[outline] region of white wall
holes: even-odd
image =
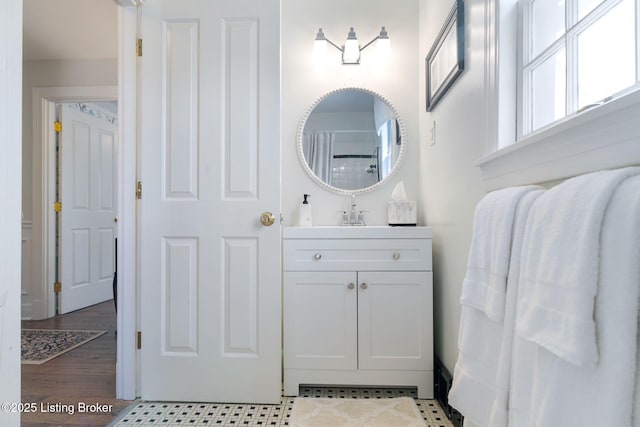
[[[377,92],[392,103],[405,123],[407,138],[407,151],[401,170],[386,186],[358,197],[358,209],[367,210],[366,219],[369,225],[382,225],[387,223],[386,204],[394,187],[400,180],[404,181],[408,197],[414,200],[418,199],[418,155],[420,142],[418,132],[418,106],[419,94],[417,89],[418,73],[418,0],[404,0],[400,4],[381,0],[330,0],[319,2],[311,2],[296,0],[282,0],[282,167],[282,210],[285,226],[295,225],[297,221],[297,210],[304,193],[311,194],[311,200],[314,225],[338,225],[342,216],[335,211],[347,209],[349,198],[329,192],[315,184],[302,167],[297,156],[296,145],[297,130],[301,119],[310,106],[325,93],[343,87],[361,87]],[[371,46],[363,51],[360,65],[342,65],[340,51],[328,46],[325,67],[316,67],[313,52],[314,39],[319,27],[323,27],[326,37],[338,44],[343,44],[351,25],[355,30],[362,45],[378,34],[381,26],[386,26],[391,42],[391,58],[384,68],[374,67],[375,47]]]
[[[484,76],[484,15],[483,0],[465,0],[466,37],[465,42],[465,70],[454,85],[430,113],[426,112],[424,59],[444,22],[453,4],[453,0],[419,0],[420,32],[420,94],[419,135],[421,141],[426,142],[420,145],[420,177],[421,209],[424,214],[424,222],[433,227],[435,334],[436,355],[452,373],[457,357],[457,342],[460,312],[459,300],[471,238],[473,214],[476,204],[485,193],[478,168],[474,166],[474,161],[482,155]],[[432,122],[436,121],[436,140],[434,145],[430,141]]]

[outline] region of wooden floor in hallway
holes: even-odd
[[[67,314],[40,321],[22,321],[22,328],[32,329],[107,330],[107,333],[73,350],[40,365],[21,364],[22,374],[22,403],[36,403],[37,411],[30,413],[22,413],[21,426],[105,426],[117,415],[133,402],[115,399],[116,337],[116,316],[113,300]],[[79,403],[90,405],[112,405],[111,410],[105,413],[78,413]],[[56,411],[61,407],[75,410]]]

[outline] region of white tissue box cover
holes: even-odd
[[[417,201],[388,201],[388,222],[390,225],[401,224],[417,224]]]

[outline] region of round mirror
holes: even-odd
[[[405,141],[404,126],[395,109],[387,100],[372,91],[356,88],[345,88],[328,93],[313,104],[302,119],[298,134],[298,154],[304,168],[316,182],[328,189],[341,193],[353,193],[369,191],[379,186],[389,179],[397,170],[404,153]]]

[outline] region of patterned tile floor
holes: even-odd
[[[287,426],[295,397],[283,397],[280,405],[190,403],[148,402],[138,402],[110,425],[114,427],[145,426],[154,426],[158,425],[173,426]],[[415,399],[416,393],[415,389],[394,388],[390,389],[367,388],[321,387],[301,387],[299,395],[305,397],[358,398],[371,399],[409,396]],[[428,400],[416,399],[416,403],[425,420],[428,427],[453,427],[436,400]]]

